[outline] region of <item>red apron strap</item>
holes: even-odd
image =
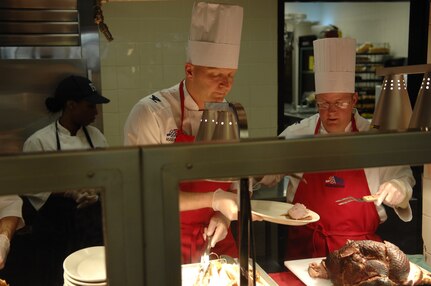
[[[179,87],[180,96],[181,114],[181,123],[180,128],[181,132],[183,131],[183,127],[184,113],[184,105],[185,99],[183,87],[184,87],[184,81],[181,81]]]
[[[320,126],[321,128],[321,120],[319,115],[319,117],[315,128],[314,135],[315,135],[319,134]]]
[[[352,116],[352,120],[351,118],[352,126],[352,132],[359,132],[358,127],[357,129],[356,121],[353,113]]]

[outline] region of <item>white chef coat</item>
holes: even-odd
[[[371,194],[375,194],[378,190],[381,184],[394,179],[406,191],[407,197],[411,198],[412,194],[412,187],[415,183],[411,168],[408,166],[397,166],[393,167],[367,168],[364,169],[365,174]],[[299,123],[287,127],[279,136],[284,137],[287,139],[291,139],[307,135],[309,136],[314,134],[317,122],[319,118],[319,114],[316,114],[303,120]],[[357,127],[359,131],[368,131],[370,125],[369,121],[359,115],[356,109],[354,115]],[[397,208],[393,208],[402,221],[410,221],[412,218],[412,211],[410,205],[406,209]],[[288,188],[287,197],[287,201],[292,202],[300,181],[296,178],[290,177],[290,182],[292,183],[292,187]],[[387,215],[383,205],[376,206],[376,207],[381,223],[387,219]],[[318,134],[328,134],[322,123]],[[351,127],[351,121],[345,131],[350,133]],[[297,175],[302,177],[302,173]]]
[[[55,121],[47,126],[37,131],[26,140],[23,147],[23,152],[50,151],[57,151],[56,130]],[[76,150],[91,149],[91,147],[82,128],[77,131],[76,136],[72,136],[69,130],[64,127],[57,121],[58,130],[58,134],[60,142],[61,150]],[[106,139],[102,133],[95,127],[91,126],[86,126],[90,138],[95,148],[106,147],[108,146]],[[40,209],[49,197],[50,193],[39,193],[41,194],[27,195],[30,201],[37,211]]]
[[[37,131],[26,140],[23,147],[23,152],[46,151],[56,151],[57,149],[56,132],[55,121],[47,126]],[[60,139],[61,150],[74,150],[91,149],[91,147],[82,128],[78,130],[76,136],[72,136],[69,130],[65,128],[57,121],[59,139]],[[95,148],[100,147],[107,147],[107,141],[103,134],[95,127],[88,125],[86,128],[93,144]]]
[[[0,199],[0,219],[7,217],[18,217],[19,219],[17,230],[23,227],[24,225],[24,221],[22,215],[22,207],[23,203],[20,197],[16,195],[9,195],[5,196],[1,196]]]
[[[174,143],[176,136],[176,130],[180,129],[181,121],[181,106],[179,88],[179,83],[173,87],[156,92],[151,95],[145,97],[138,102],[132,109],[126,121],[124,129],[124,145],[140,145],[157,144]],[[185,133],[189,135],[196,135],[199,128],[202,112],[191,96],[188,92],[184,83],[184,119],[182,128]]]

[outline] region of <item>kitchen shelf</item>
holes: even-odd
[[[382,79],[377,79],[378,78],[374,79],[356,79],[356,83],[371,83],[378,82],[382,82]]]
[[[389,53],[385,52],[387,53],[358,53],[355,55],[360,56],[370,56],[385,55],[389,55]]]
[[[356,71],[355,74],[375,74],[375,71]]]
[[[375,103],[375,98],[376,86],[380,84],[383,80],[383,77],[376,75],[376,68],[383,67],[385,62],[389,57],[389,53],[357,53],[356,58],[355,89],[358,94],[358,99],[357,108],[359,113],[363,116],[370,119],[374,113]]]
[[[358,62],[355,64],[360,65],[383,65],[384,63],[384,61],[376,61],[374,62]]]

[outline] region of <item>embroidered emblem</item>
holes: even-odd
[[[93,92],[96,92],[97,90],[93,83],[91,83],[90,81],[89,86]]]
[[[330,176],[329,178],[325,180],[325,186],[330,187],[336,187],[341,188],[345,186],[344,181],[341,177],[334,176]]]
[[[179,129],[173,129],[169,131],[166,135],[166,141],[171,142],[175,142],[176,137],[177,133],[177,130]]]
[[[150,98],[153,102],[158,103],[156,102],[161,102],[161,100],[157,97],[155,95],[151,95],[151,98]]]

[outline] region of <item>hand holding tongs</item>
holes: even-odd
[[[378,196],[374,195],[367,195],[360,198],[358,198],[351,196],[340,199],[336,201],[338,204],[339,205],[343,205],[352,202],[373,202],[378,200]]]

